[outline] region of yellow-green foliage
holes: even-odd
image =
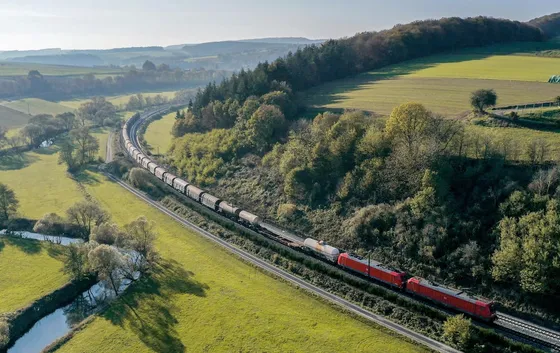
[[[46,100],[35,98],[26,98],[7,102],[3,102],[2,105],[21,112],[27,114],[35,115],[40,114],[48,114],[55,115],[60,114],[66,112],[70,112],[74,110],[74,108],[68,107],[58,103],[52,102]]]
[[[171,113],[162,117],[161,119],[151,122],[147,128],[144,136],[146,141],[148,145],[152,147],[152,152],[155,153],[165,154],[168,150],[171,145],[172,139],[171,130],[175,121],[175,117],[176,113]]]
[[[551,58],[531,56],[511,55],[490,56],[467,54],[451,54],[428,57],[389,67],[381,70],[365,73],[354,77],[336,81],[320,86],[308,92],[308,103],[315,106],[331,108],[351,108],[372,111],[382,114],[389,114],[395,106],[411,101],[416,101],[425,105],[429,109],[439,113],[453,115],[469,110],[469,98],[472,91],[479,89],[495,89],[498,95],[498,104],[503,105],[551,100],[560,94],[560,85],[547,84],[547,80],[560,66],[560,58]]]
[[[185,350],[194,352],[273,351],[338,352],[345,349],[355,352],[421,352],[423,348],[400,341],[397,337],[354,319],[280,281],[274,280],[235,258],[215,245],[197,236],[137,199],[115,184],[107,182],[97,175],[101,183],[86,186],[92,196],[113,214],[113,219],[122,225],[141,215],[146,215],[157,223],[156,230],[159,234],[156,245],[164,260],[151,281],[137,286],[120,301],[103,313],[62,347],[61,352],[172,352]],[[132,303],[133,310],[124,303]]]
[[[68,277],[62,273],[62,246],[25,239],[16,239],[0,236],[0,314],[10,312],[24,307],[39,298],[60,287],[68,281]]]
[[[76,183],[68,178],[64,165],[57,164],[58,157],[56,146],[34,152],[29,152],[19,156],[0,157],[0,182],[5,184],[12,188],[20,202],[19,212],[26,217],[38,219],[47,213],[54,212],[61,213],[72,204],[83,197]]]
[[[131,96],[135,96],[137,94],[132,94],[128,95],[124,95],[112,96],[106,97],[106,99],[117,107],[121,107],[125,106],[128,102]],[[80,106],[82,104],[89,101],[91,99],[79,99],[75,100],[60,101],[59,103],[65,106],[70,107],[77,110]],[[167,91],[163,92],[152,92],[140,93],[145,97],[153,97],[159,95],[166,97],[170,99],[174,97],[176,91]]]

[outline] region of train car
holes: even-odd
[[[311,238],[307,238],[304,242],[304,247],[305,247],[322,256],[328,260],[336,263],[341,252],[336,248],[329,245],[323,241],[318,241]]]
[[[242,210],[239,208],[235,207],[224,201],[223,201],[219,203],[219,210],[223,212],[232,216],[239,217],[239,214]]]
[[[218,210],[218,206],[221,200],[218,198],[212,195],[207,193],[202,193],[200,202],[204,205],[216,211]]]
[[[338,256],[337,264],[342,267],[375,279],[401,289],[405,288],[406,280],[406,273],[401,271],[390,268],[376,261],[364,259],[360,257],[346,253],[343,253]]]
[[[136,161],[138,161],[138,157],[137,159],[138,154],[140,154],[140,152],[136,149],[135,148],[132,152],[131,157],[132,155],[132,158]]]
[[[239,213],[239,218],[243,221],[248,223],[254,226],[258,226],[260,222],[260,217],[257,216],[249,212],[242,210]]]
[[[138,157],[139,161],[143,168],[148,169],[148,164],[152,163],[151,162],[151,160],[144,155],[142,154],[140,154],[136,157]]]
[[[496,319],[495,307],[493,302],[471,297],[462,291],[442,286],[419,277],[415,277],[408,280],[406,286],[406,291],[413,294],[447,306],[472,316],[491,322]]]
[[[187,186],[190,184],[184,180],[179,178],[175,178],[173,181],[173,187],[180,192],[184,194],[185,194]]]
[[[155,168],[153,174],[159,179],[163,181],[164,181],[164,177],[166,173],[166,170],[159,166]]]
[[[158,165],[150,160],[147,165],[148,166],[148,170],[153,174],[155,175],[155,172],[158,167],[159,169],[159,165]]]
[[[164,180],[168,185],[173,187],[173,182],[177,177],[174,175],[170,173],[166,173],[165,176]]]
[[[200,202],[201,197],[204,192],[203,190],[193,185],[189,184],[186,189],[186,195],[191,198],[198,202]]]

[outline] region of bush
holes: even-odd
[[[465,349],[470,341],[472,332],[471,327],[471,320],[466,318],[462,315],[459,315],[448,318],[443,325],[443,333],[442,337],[444,341],[449,343],[461,349]]]
[[[282,204],[278,206],[277,213],[278,218],[282,220],[289,220],[295,215],[297,211],[297,207],[295,204],[289,203],[287,204]]]
[[[6,346],[9,340],[9,326],[7,322],[2,318],[0,318],[0,347]]]

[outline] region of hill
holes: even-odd
[[[557,37],[555,36],[560,36],[560,12],[556,13],[536,18],[528,22],[528,23],[541,29],[542,29],[545,34],[550,38]]]
[[[0,103],[3,106],[16,110],[25,114],[35,115],[40,114],[48,114],[55,115],[67,112],[70,112],[74,110],[73,108],[65,106],[61,104],[40,99],[34,98],[27,98],[25,99],[17,100],[5,102]]]
[[[5,106],[0,105],[0,126],[10,128],[22,126],[26,124],[30,117],[30,115],[21,112]]]

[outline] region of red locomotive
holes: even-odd
[[[408,280],[406,286],[406,291],[452,308],[470,315],[490,322],[496,320],[496,314],[493,302],[479,299],[469,296],[462,291],[438,285],[427,280],[417,277],[413,277]]]
[[[374,260],[367,260],[360,257],[351,255],[347,253],[342,253],[338,258],[338,265],[342,267],[346,268],[383,282],[395,287],[402,289],[404,288],[406,281],[406,273],[401,271],[390,268]]]

